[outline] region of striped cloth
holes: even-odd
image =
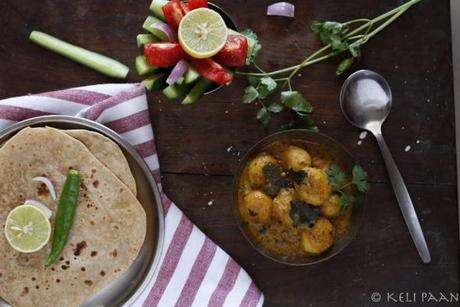
[[[263,295],[245,271],[227,254],[199,230],[166,195],[162,193],[165,215],[165,241],[160,264],[148,289],[134,305],[139,306],[245,306],[262,306],[264,299]],[[147,163],[161,191],[160,170],[144,87],[140,84],[101,84],[33,95],[11,98],[0,101],[0,130],[18,121],[37,116],[53,114],[80,116],[99,122],[114,130],[135,147]]]

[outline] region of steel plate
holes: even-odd
[[[62,129],[83,129],[100,133],[118,144],[127,159],[132,172],[135,178],[138,189],[137,198],[143,206],[147,217],[147,231],[144,243],[136,259],[127,271],[88,300],[83,306],[131,306],[147,288],[152,279],[159,264],[164,238],[164,216],[160,193],[149,169],[141,157],[130,144],[125,141],[114,131],[98,123],[85,119],[68,116],[51,115],[38,117],[20,122],[0,131],[0,145],[22,129],[28,127],[40,127],[47,126]],[[9,306],[5,302],[3,306]]]

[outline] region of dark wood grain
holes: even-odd
[[[338,60],[313,66],[302,72],[294,85],[311,100],[315,107],[314,117],[322,132],[340,140],[343,144],[369,172],[373,184],[367,203],[366,220],[356,240],[338,256],[323,264],[301,268],[278,265],[258,255],[241,236],[233,219],[231,194],[232,176],[242,156],[250,146],[268,133],[254,120],[257,106],[243,105],[241,99],[245,81],[240,77],[230,86],[204,98],[196,105],[184,107],[155,93],[148,94],[166,191],[197,225],[234,257],[250,274],[265,293],[268,306],[372,306],[369,296],[372,292],[457,292],[459,287],[458,272],[458,232],[455,161],[454,116],[449,9],[449,0],[424,0],[368,44],[363,51],[364,56],[353,69],[366,68],[376,70],[386,77],[393,89],[394,107],[383,130],[395,158],[406,180],[427,237],[433,260],[429,266],[421,264],[404,224],[390,185],[375,141],[369,136],[358,146],[359,130],[352,127],[343,119],[338,106],[338,94],[343,78],[336,78],[334,73]],[[42,30],[84,47],[109,55],[133,66],[133,59],[139,52],[135,44],[135,35],[142,31],[141,26],[150,0],[76,1],[1,0],[0,5],[0,98],[82,85],[114,81],[36,46],[28,41],[30,30]],[[376,16],[403,2],[399,0],[358,0],[350,1],[328,0],[296,0],[296,19],[265,17],[265,8],[272,1],[216,0],[217,4],[230,13],[240,28],[250,27],[258,33],[264,46],[259,62],[263,67],[272,68],[295,64],[320,45],[308,28],[313,19],[347,19]],[[275,120],[271,132],[277,129],[290,118],[284,115]],[[127,82],[140,81],[132,70]],[[407,145],[411,146],[409,153],[404,150]],[[207,205],[210,200],[215,200],[212,206]]]

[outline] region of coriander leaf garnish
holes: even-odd
[[[338,165],[334,164],[333,164],[329,166],[327,173],[329,180],[333,190],[336,191],[340,190],[346,178],[346,175]]]
[[[281,102],[284,106],[293,110],[293,111],[305,113],[309,113],[313,111],[313,109],[308,101],[297,91],[285,91],[281,92]]]
[[[243,97],[244,104],[245,103],[250,103],[257,99],[259,95],[258,92],[254,86],[251,85],[245,88],[245,93]]]
[[[347,58],[341,61],[337,68],[336,73],[337,77],[338,76],[342,74],[347,70],[350,68],[354,61],[354,59],[352,56],[351,58]]]
[[[313,226],[319,216],[320,212],[319,208],[308,204],[302,201],[291,201],[291,207],[289,215],[293,222],[294,227],[298,227],[303,224],[305,224],[311,227]]]
[[[264,127],[268,127],[271,121],[271,114],[269,110],[265,107],[262,107],[258,112],[256,116],[257,119],[262,123]]]
[[[360,166],[356,165],[353,168],[352,172],[353,178],[352,177],[352,182],[356,187],[359,191],[364,193],[368,191],[369,189],[369,185],[366,179],[367,179],[367,174]]]
[[[277,83],[270,77],[264,77],[260,79],[260,83],[266,86],[266,87],[268,91],[272,91],[276,89],[277,85]]]
[[[283,106],[277,103],[272,103],[269,107],[268,105],[268,110],[272,113],[278,113],[282,111],[283,110]]]
[[[272,114],[281,112],[286,109],[294,114],[294,119],[288,124],[283,126],[284,129],[298,128],[317,129],[310,115],[313,110],[310,104],[300,92],[294,90],[292,84],[295,77],[300,76],[299,71],[308,66],[328,60],[340,54],[347,54],[337,67],[336,74],[340,75],[347,71],[357,59],[361,58],[361,49],[370,39],[374,37],[396,20],[411,7],[422,0],[410,0],[400,6],[372,19],[364,18],[350,20],[345,22],[329,21],[313,21],[309,27],[312,31],[324,45],[323,47],[305,57],[299,64],[292,66],[272,71],[266,71],[255,64],[254,59],[261,50],[261,46],[255,33],[249,29],[240,32],[248,38],[248,50],[247,65],[253,63],[257,72],[243,72],[237,71],[237,74],[248,76],[248,82],[253,88],[245,90],[244,102],[258,100],[263,107],[258,113],[257,117],[265,126],[270,125]],[[265,106],[280,102],[275,99],[267,102],[263,102],[273,95],[276,88],[285,94],[279,98],[283,109],[278,108],[272,109]],[[256,98],[254,89],[256,89],[258,94]]]
[[[354,197],[349,193],[345,191],[345,188],[351,185],[355,186],[359,192],[366,193],[369,189],[369,185],[367,181],[367,174],[359,165],[355,165],[352,170],[352,180],[347,182],[347,178],[345,173],[337,164],[333,164],[328,167],[327,174],[333,191],[341,194],[340,201],[343,210],[349,205],[355,201]]]
[[[347,194],[345,193],[341,195],[340,200],[340,204],[343,210],[344,209],[345,209],[356,200],[355,199],[351,194]]]

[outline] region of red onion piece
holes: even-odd
[[[182,77],[187,70],[189,66],[187,62],[183,59],[179,61],[172,70],[166,81],[167,84],[171,85],[175,83],[178,79]]]
[[[42,183],[45,184],[49,191],[53,200],[56,200],[57,198],[56,192],[54,186],[51,181],[47,178],[42,176],[39,176],[32,179],[33,181],[37,181]]]
[[[169,41],[172,42],[177,40],[176,32],[167,24],[162,22],[157,22],[151,25],[151,26],[156,29],[157,29],[162,32],[167,36]]]
[[[50,219],[53,213],[51,209],[50,209],[44,204],[36,200],[30,199],[29,199],[25,201],[25,204],[28,205],[34,206],[40,209],[47,215],[48,219]]]
[[[277,16],[294,17],[295,7],[292,3],[286,2],[277,2],[267,7],[267,15],[272,16]]]

